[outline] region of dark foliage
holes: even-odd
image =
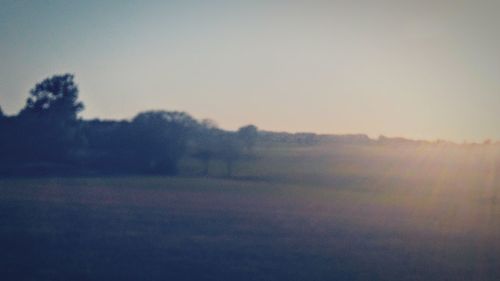
[[[155,174],[176,175],[179,170],[178,166],[182,156],[191,155],[200,160],[204,166],[204,174],[208,174],[208,165],[211,159],[218,159],[227,162],[228,175],[231,175],[232,166],[242,151],[242,142],[247,148],[252,145],[257,131],[255,126],[247,126],[236,134],[218,129],[213,123],[205,121],[199,122],[186,113],[174,111],[150,111],[140,113],[130,121],[82,120],[77,117],[84,107],[78,99],[78,88],[74,81],[74,76],[69,73],[48,78],[35,86],[31,91],[25,107],[16,116],[5,116],[0,109],[0,152],[2,156],[0,163],[0,175],[48,175],[57,174],[61,175],[80,174]]]
[[[246,150],[249,151],[255,146],[258,136],[258,130],[256,126],[252,125],[248,125],[242,127],[238,129],[237,134],[238,137],[241,141],[245,147]]]
[[[33,88],[25,106],[17,116],[8,117],[2,123],[2,137],[0,149],[4,160],[3,166],[8,166],[18,168],[22,166],[47,166],[47,163],[69,164],[74,160],[73,154],[75,149],[81,146],[81,137],[79,129],[80,124],[76,116],[83,108],[83,104],[77,101],[78,95],[78,89],[73,80],[73,75],[57,75],[46,79]]]

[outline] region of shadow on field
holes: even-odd
[[[0,180],[0,245],[2,249],[0,275],[5,280],[281,280],[498,280],[499,244],[490,234],[492,230],[472,232],[462,231],[463,227],[450,225],[451,220],[445,217],[441,225],[435,222],[441,215],[415,211],[415,206],[404,200],[402,207],[369,193],[359,193],[334,189],[282,186],[259,182],[206,179],[194,179],[133,177],[118,178],[42,179]]]

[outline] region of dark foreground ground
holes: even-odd
[[[327,185],[272,181],[141,177],[14,179],[0,179],[0,280],[277,280],[500,280],[500,217],[493,188],[497,181],[491,170],[484,169],[474,160],[469,168],[467,163],[456,166],[444,163],[443,170],[431,168],[419,173],[398,171],[399,164],[392,166],[390,174],[384,176],[379,172],[372,178],[365,161],[363,175],[349,179],[347,170],[343,180],[332,181],[331,187]],[[482,168],[473,176],[464,172],[478,165]],[[376,166],[385,165],[375,160]],[[360,168],[351,163],[353,170]]]

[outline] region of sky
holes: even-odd
[[[222,128],[233,129],[253,123],[261,129],[279,131],[343,134],[348,133],[364,133],[374,137],[381,135],[425,139],[445,139],[457,141],[474,141],[500,138],[500,27],[500,1],[456,0],[400,1],[259,1],[47,1],[0,0],[0,106],[6,114],[16,114],[24,105],[30,89],[38,82],[54,74],[73,73],[80,89],[80,98],[86,106],[82,118],[126,119],[144,110],[159,109],[187,111],[195,117],[214,119]]]

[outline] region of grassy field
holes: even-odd
[[[137,177],[6,179],[0,180],[0,276],[5,280],[309,280],[500,280],[500,208],[498,204],[500,193],[500,150],[493,146],[460,147],[441,145],[406,146],[329,144],[314,146],[259,147],[255,159],[240,161],[235,168],[234,179],[224,179],[221,163],[212,163],[211,178],[186,177],[190,174],[187,169],[184,177]]]

